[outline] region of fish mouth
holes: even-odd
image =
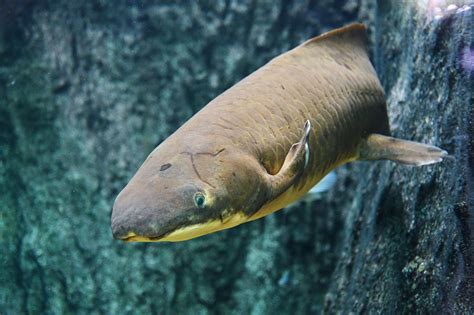
[[[234,227],[248,221],[249,217],[243,213],[240,212],[228,217],[226,220],[216,219],[210,220],[203,222],[186,225],[182,225],[166,231],[162,233],[150,236],[136,234],[135,232],[131,231],[124,235],[117,238],[125,242],[177,242],[184,241],[203,236],[218,231]]]
[[[119,239],[125,242],[158,242],[170,232],[166,232],[156,236],[142,236],[138,235],[133,232],[129,232],[128,234]]]

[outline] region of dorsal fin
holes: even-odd
[[[330,42],[335,42],[361,46],[365,49],[367,38],[365,25],[360,23],[354,23],[349,25],[333,30],[312,38],[301,44],[299,47],[310,47],[316,44],[320,44]]]
[[[333,59],[336,63],[341,64],[342,59],[346,59],[347,62],[360,64],[363,71],[368,71],[372,73],[374,71],[368,57],[366,28],[364,24],[358,23],[354,23],[325,33],[308,40],[296,47],[272,59],[268,64],[270,66],[272,65],[287,66],[288,60],[298,60],[306,63],[309,57],[314,62],[322,62],[327,63],[328,59],[322,56],[329,54],[329,59]]]

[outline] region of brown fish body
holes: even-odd
[[[312,127],[309,146],[311,154],[307,171],[292,188],[277,200],[271,212],[280,208],[303,195],[334,167],[357,157],[357,147],[362,139],[371,133],[389,134],[389,127],[383,90],[369,59],[365,44],[365,29],[363,25],[354,25],[349,30],[335,31],[324,36],[313,39],[274,59],[212,101],[185,125],[175,133],[175,137],[179,143],[183,134],[201,135],[204,139],[215,138],[214,143],[221,142],[222,147],[235,146],[245,153],[260,161],[269,173],[274,174],[280,169],[291,145],[299,140],[305,120],[310,120]]]
[[[363,25],[355,24],[317,37],[274,59],[213,100],[152,152],[134,178],[117,199],[114,212],[128,212],[115,222],[118,238],[141,241],[150,240],[184,240],[233,226],[262,217],[283,207],[302,196],[332,169],[346,162],[358,159],[390,159],[408,163],[401,158],[390,158],[395,154],[388,149],[380,147],[380,143],[388,144],[389,127],[384,94],[374,69],[370,62],[365,45],[365,30]],[[159,202],[154,196],[158,190],[166,200],[166,190],[172,191],[175,179],[178,186],[194,186],[198,194],[213,195],[209,202],[209,212],[190,209],[177,216],[170,205],[167,210],[146,210],[145,214],[130,205],[142,202],[146,209],[151,209],[153,204]],[[141,215],[152,221],[157,220],[160,232],[153,232],[153,228],[143,229],[144,233],[137,233],[130,224],[124,224]],[[191,198],[191,193],[169,193],[184,204]],[[417,163],[431,163],[439,158],[424,155],[425,159]],[[177,230],[184,230],[179,236],[166,238]],[[170,175],[165,175],[172,165],[177,165]],[[303,125],[308,133],[302,139]],[[150,191],[143,186],[156,187]],[[192,225],[192,234],[187,232]],[[189,204],[183,208],[193,208]],[[166,224],[173,228],[165,229]]]

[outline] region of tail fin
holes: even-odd
[[[404,164],[419,166],[432,164],[440,162],[449,155],[447,152],[437,147],[421,143],[394,138],[377,134],[370,134],[362,143],[359,149],[359,160],[381,160],[385,159]]]

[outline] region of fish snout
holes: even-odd
[[[122,223],[124,222],[117,222],[119,221],[115,218],[112,219],[112,223],[111,225],[113,237],[116,239],[126,239],[128,234],[129,234],[129,230],[125,224]]]
[[[156,213],[156,209],[136,202],[130,198],[124,198],[120,196],[116,199],[112,210],[111,223],[113,238],[127,241],[131,241],[133,237],[140,236],[144,236],[148,237],[157,234]]]
[[[147,238],[151,236],[155,236],[157,234],[153,224],[149,217],[140,213],[136,213],[135,215],[128,214],[116,215],[112,215],[112,220],[111,224],[113,237],[120,240],[131,241],[134,237],[141,236],[146,236]]]
[[[130,202],[129,200],[118,198],[113,207],[111,218],[111,223],[112,233],[114,238],[126,241],[138,241],[142,242],[151,241],[157,241],[172,230],[175,224],[174,220],[170,220],[171,208],[169,205],[165,204],[154,206],[140,202]]]
[[[142,187],[135,184],[129,184],[117,197],[113,206],[111,217],[111,225],[113,237],[120,240],[142,242],[158,241],[179,228],[195,223],[202,219],[202,215],[196,215],[193,199],[194,190],[181,190],[177,193],[170,196],[165,194],[161,194],[155,189],[146,189],[149,187]],[[188,205],[182,200],[191,201]]]

